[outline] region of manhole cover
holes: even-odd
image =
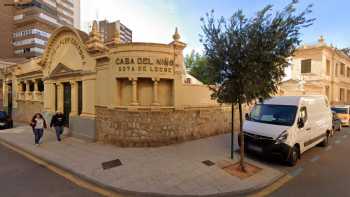
[[[119,166],[123,165],[122,164],[120,160],[118,159],[114,159],[116,160],[113,160],[105,162],[102,163],[102,166],[104,170]]]
[[[215,163],[209,160],[204,160],[206,161],[202,161],[202,163],[208,166],[212,166],[216,164]]]

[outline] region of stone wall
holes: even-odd
[[[231,113],[231,109],[222,107],[193,109],[177,110],[172,109],[157,111],[129,111],[121,109],[109,109],[105,107],[96,107],[96,139],[101,142],[123,146],[133,147],[140,146],[158,146],[176,143],[224,133],[230,132]]]
[[[41,113],[44,111],[43,104],[42,102],[30,101],[17,101],[17,107],[14,111],[13,113],[13,117],[14,121],[19,122],[29,123],[31,119],[35,113]]]

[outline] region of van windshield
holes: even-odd
[[[339,114],[348,114],[348,109],[346,108],[340,108],[332,107],[332,109],[331,107],[332,111],[334,111]]]
[[[257,104],[253,109],[250,116],[250,121],[259,122],[270,124],[280,125],[291,126],[293,125],[296,115],[297,110],[297,106],[281,105],[258,104]]]

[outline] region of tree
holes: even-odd
[[[189,75],[190,74],[205,84],[208,84],[209,81],[208,80],[209,77],[207,71],[207,60],[205,56],[199,53],[192,50],[191,53],[186,55],[184,60],[186,67],[189,71]]]
[[[276,93],[278,89],[278,85],[281,81],[284,75],[284,70],[288,65],[287,58],[293,55],[296,48],[301,43],[300,34],[300,30],[313,24],[314,19],[308,19],[307,16],[311,11],[312,5],[307,6],[306,9],[297,14],[296,8],[298,1],[294,0],[283,9],[274,13],[271,5],[266,6],[252,17],[248,19],[240,9],[227,19],[223,17],[216,19],[214,15],[214,11],[207,13],[205,18],[201,18],[202,24],[202,30],[201,41],[204,46],[204,53],[207,58],[209,78],[209,83],[215,84],[214,92],[212,96],[217,99],[219,103],[230,103],[238,106],[239,110],[240,130],[240,169],[245,173],[244,158],[244,137],[242,129],[243,123],[242,104],[247,103],[251,103],[259,99],[265,99]]]

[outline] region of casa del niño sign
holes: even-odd
[[[166,57],[165,58],[161,58],[139,57],[117,57],[115,60],[115,65],[117,66],[117,70],[120,72],[143,72],[155,73],[173,74],[174,60],[171,59]]]

